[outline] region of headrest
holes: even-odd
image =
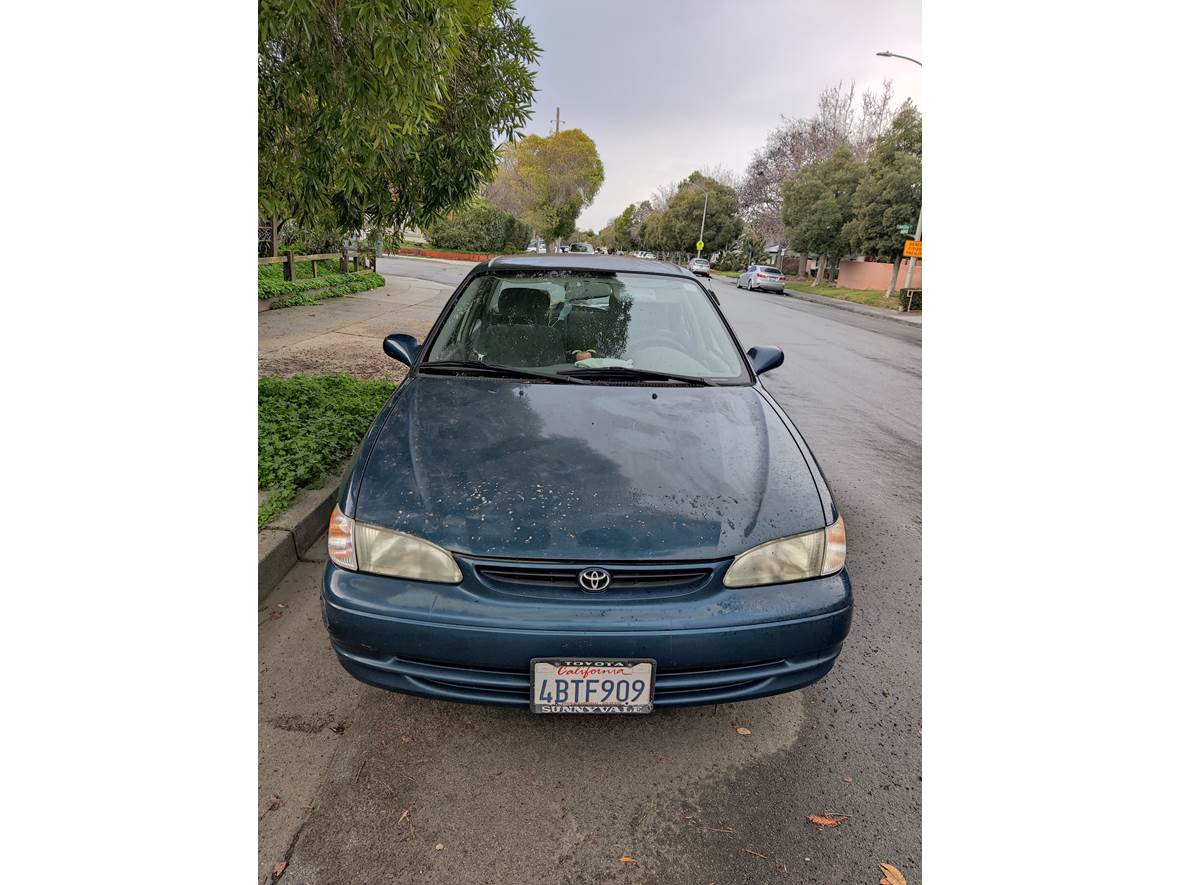
[[[543,290],[532,288],[514,287],[502,290],[499,297],[499,305],[498,312],[502,315],[525,319],[530,322],[539,322],[543,320],[550,304],[549,295]]]

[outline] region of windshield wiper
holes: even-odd
[[[602,366],[600,367],[582,367],[559,372],[563,376],[581,379],[595,377],[604,378],[608,380],[612,378],[629,378],[639,380],[669,380],[697,386],[716,386],[716,382],[706,378],[693,376],[688,376],[660,371],[635,368],[623,366]]]
[[[475,370],[488,375],[495,375],[503,377],[534,378],[560,383],[588,383],[580,379],[565,377],[561,375],[499,365],[473,360],[439,360],[421,363],[418,367],[418,371],[431,370]]]

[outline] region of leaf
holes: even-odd
[[[280,878],[288,864],[285,861],[275,863],[272,872],[275,879]]]
[[[742,726],[740,726],[735,729],[739,735],[747,736],[751,734],[751,730]]]
[[[281,800],[276,796],[269,799],[267,805],[267,810],[272,811],[277,810],[281,804]]]
[[[623,855],[617,859],[622,863],[635,863],[636,859],[630,856]]]
[[[817,826],[826,827],[833,827],[838,826],[847,819],[848,815],[838,814],[833,814],[815,815],[808,815],[808,820]]]
[[[880,867],[885,876],[880,881],[880,885],[907,885],[907,881],[903,874],[893,865],[886,863],[881,863]]]
[[[854,783],[853,777],[847,776],[842,779],[845,783],[850,784]]]
[[[434,847],[435,850],[443,850],[445,846],[443,842],[437,842]]]

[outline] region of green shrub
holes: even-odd
[[[322,276],[316,280],[301,280],[290,283],[281,280],[283,286],[293,287],[276,292],[276,294],[291,293],[272,304],[270,309],[278,309],[295,306],[317,304],[328,299],[368,290],[384,285],[385,281],[381,275],[368,271],[363,271],[340,275]],[[263,288],[260,281],[260,294]]]
[[[348,375],[259,378],[258,399],[258,489],[269,492],[268,501],[259,509],[259,527],[266,525],[291,503],[300,489],[313,488],[348,459],[381,408],[395,390],[395,385],[386,381],[358,379]]]
[[[524,223],[485,200],[479,199],[464,207],[451,213],[428,228],[426,234],[432,247],[480,253],[522,251],[527,245],[531,231]]]
[[[300,226],[292,221],[287,221],[280,230],[278,251],[280,255],[289,249],[297,254],[316,254],[341,251],[344,241],[348,234],[325,226]]]

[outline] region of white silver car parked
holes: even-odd
[[[762,265],[751,265],[739,276],[737,284],[738,288],[765,290],[784,292],[784,278],[781,272],[774,266]]]

